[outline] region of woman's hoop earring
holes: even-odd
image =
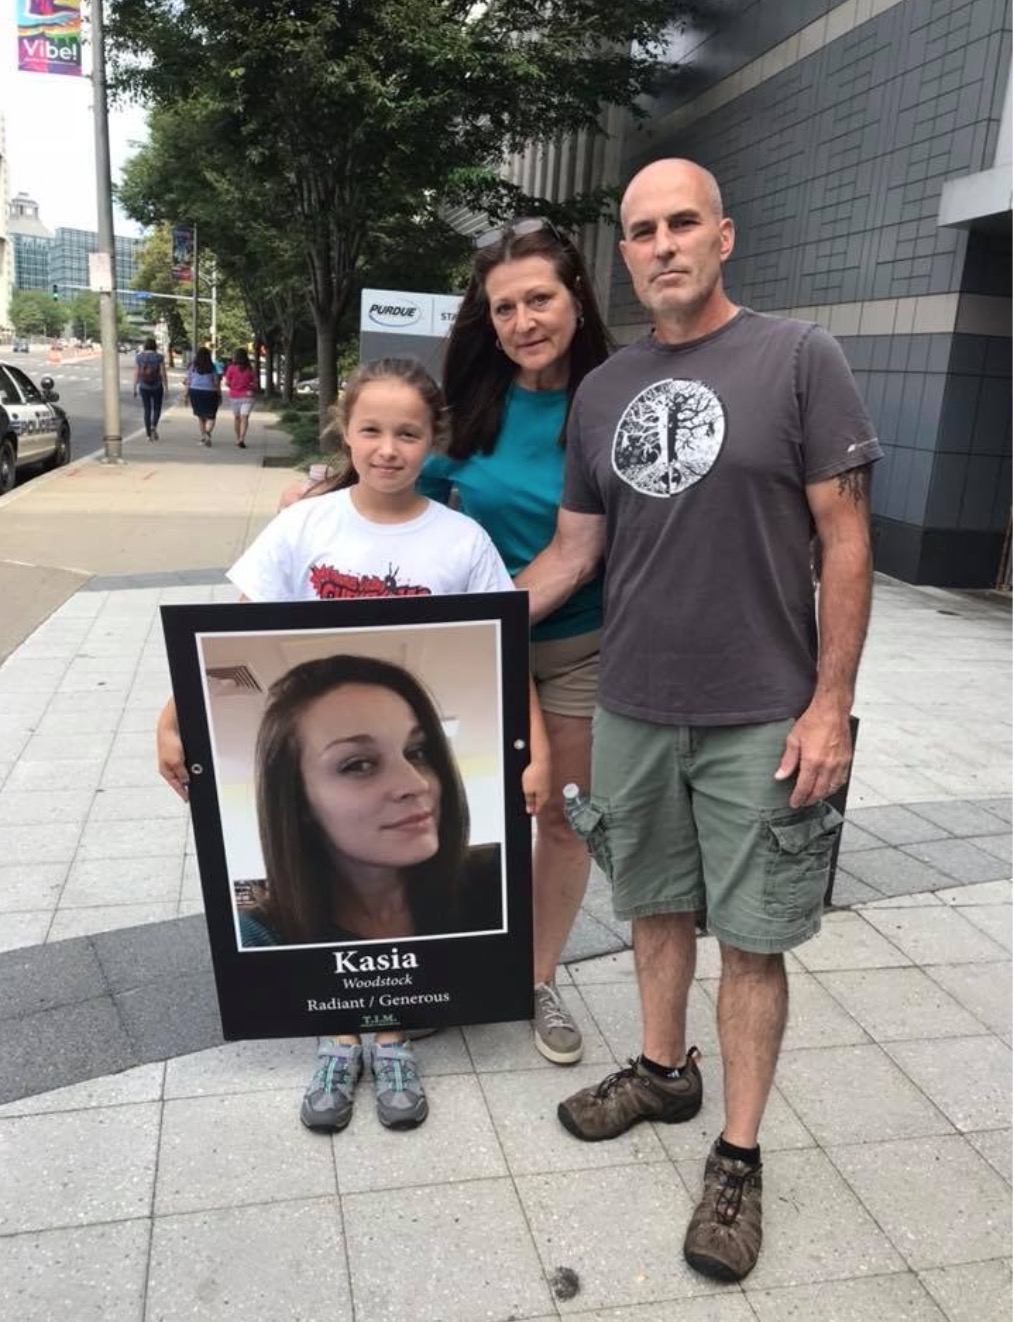
[[[502,344],[499,339],[500,338],[495,337],[495,346],[498,352],[504,352]]]
[[[583,310],[578,313],[576,323],[578,328],[582,328],[585,323],[585,316]]]

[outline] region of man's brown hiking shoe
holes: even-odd
[[[706,1161],[703,1196],[691,1219],[684,1241],[684,1255],[688,1263],[701,1274],[723,1281],[738,1281],[746,1277],[756,1264],[762,1244],[762,1166],[760,1162],[755,1165],[723,1156],[716,1141]]]
[[[687,1062],[676,1079],[664,1079],[647,1072],[639,1061],[630,1060],[628,1067],[611,1074],[598,1084],[581,1090],[559,1104],[557,1113],[560,1121],[569,1132],[584,1141],[598,1141],[616,1137],[643,1120],[676,1123],[687,1121],[697,1114],[702,1104],[702,1081],[696,1062],[699,1053],[695,1047],[687,1053]]]

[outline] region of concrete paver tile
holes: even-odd
[[[568,1133],[557,1119],[557,1104],[577,1090],[598,1083],[610,1070],[582,1064],[550,1073],[540,1070],[516,1071],[509,1074],[482,1075],[482,1090],[511,1172],[514,1176],[664,1160],[664,1153],[652,1125],[640,1124],[616,1139],[605,1143],[585,1143]]]
[[[344,1266],[344,1244],[338,1200],[332,1196],[232,1207],[158,1218],[153,1233],[146,1316],[164,1322],[221,1322],[224,1318],[297,1319],[301,1322],[344,1322],[352,1317],[349,1283]]]
[[[86,1110],[161,1099],[166,1066],[165,1062],[156,1062],[21,1098],[0,1106],[0,1118],[68,1111]]]
[[[947,1322],[946,1316],[935,1303],[914,1273],[904,1272],[891,1275],[751,1292],[750,1303],[759,1322],[824,1322]]]
[[[159,776],[154,764],[154,752],[145,758],[140,756],[110,758],[102,768],[99,782],[104,790],[118,789],[122,787],[150,789],[161,788],[164,793],[171,793]]]
[[[1009,831],[1002,833],[968,837],[968,842],[987,853],[991,854],[1009,864],[1014,856],[1014,842]]]
[[[1012,1312],[1011,1263],[1009,1259],[996,1259],[962,1266],[943,1267],[920,1272],[920,1281],[946,1312],[949,1322],[1009,1322]]]
[[[170,856],[151,858],[146,857],[101,859],[83,859],[72,864],[59,901],[61,912],[68,909],[89,906],[115,906],[128,898],[131,906],[178,902],[181,884],[182,868],[181,859]]]
[[[155,1216],[271,1201],[337,1194],[330,1142],[309,1132],[298,1121],[298,1101],[287,1091],[257,1093],[255,1106],[241,1090],[232,1095],[169,1100],[164,1105],[155,1194]]]
[[[676,1319],[680,1322],[755,1322],[756,1317],[744,1295],[728,1285],[722,1294],[685,1298],[652,1304],[634,1305],[630,1307],[595,1309],[589,1312],[581,1311],[572,1313],[568,1308],[564,1315],[573,1317],[579,1322],[672,1322]],[[580,1294],[575,1302],[580,1303]],[[560,1315],[553,1314],[554,1320]]]
[[[62,782],[56,782],[51,788],[22,791],[5,789],[0,792],[0,820],[27,825],[41,826],[60,823],[83,823],[88,814],[93,798],[93,790],[57,788]]]
[[[529,1022],[515,1021],[509,1023],[466,1025],[462,1031],[475,1069],[480,1073],[519,1069],[543,1068],[559,1072],[561,1068],[542,1057],[535,1048],[532,1028]],[[569,989],[565,994],[566,1002],[581,1030],[584,1040],[584,1062],[611,1065],[613,1056],[583,999],[575,989]]]
[[[636,984],[632,983],[586,984],[581,993],[614,1058],[623,1062],[640,1052],[642,1045],[641,1014]],[[688,1046],[696,1045],[705,1056],[718,1057],[718,1046],[714,1007],[711,997],[711,983],[699,982],[692,983],[688,1000]]]
[[[965,1134],[966,1139],[989,1163],[1009,1185],[1014,1183],[1014,1175],[1012,1169],[1012,1130],[1008,1128],[979,1132],[970,1132]]]
[[[91,757],[76,760],[32,761],[20,761],[15,764],[4,786],[5,790],[30,791],[60,785],[80,790],[93,790],[98,785],[103,772],[103,757]]]
[[[177,858],[183,854],[189,818],[174,809],[174,816],[152,820],[141,818],[110,821],[89,821],[82,830],[78,851],[78,859],[104,859],[137,857],[138,841],[144,841],[146,853],[152,857],[169,855]]]
[[[953,886],[953,878],[899,848],[887,847],[880,849],[873,849],[849,856],[848,870],[860,880],[865,882],[885,896],[921,891],[931,891]]]
[[[508,1316],[521,1319],[551,1316],[553,1307],[546,1280],[512,1182],[505,1178],[400,1190],[396,1197],[387,1191],[349,1194],[342,1201],[356,1315],[372,1322],[404,1322],[407,1297],[411,1300],[412,1322],[496,1322]]]
[[[974,802],[949,800],[937,802],[912,804],[910,810],[938,826],[943,827],[950,835],[964,837],[990,833],[996,829],[992,819],[994,815]]]
[[[1011,1049],[991,1035],[949,1039],[942,1048],[939,1041],[911,1041],[885,1044],[884,1050],[953,1123],[961,1131],[999,1128],[1010,1121],[1012,1109],[1011,1092]]]
[[[1010,1190],[1000,1177],[961,1136],[955,1135],[828,1148],[828,1155],[914,1270],[967,1262],[982,1262],[1009,1252],[1011,1227]]]
[[[0,1235],[148,1216],[154,1178],[160,1107],[156,1102],[0,1120]]]
[[[67,863],[40,863],[15,866],[0,866],[0,913],[23,910],[52,910],[58,901],[69,871]]]
[[[311,1038],[281,1038],[230,1042],[199,1052],[185,1054],[166,1061],[165,1099],[234,1094],[239,1090],[249,1094],[264,1091],[290,1090],[293,1112],[297,1112],[303,1091],[315,1067],[315,1041]]]
[[[149,821],[162,818],[184,820],[189,816],[187,806],[161,782],[155,779],[149,765],[150,787],[136,788],[100,789],[95,798],[89,818],[89,822],[108,822],[128,819]]]
[[[859,880],[839,866],[836,870],[830,902],[835,909],[848,909],[881,899],[881,893],[869,884]]]
[[[855,913],[833,913],[825,916],[820,933],[814,938],[796,949],[795,953],[801,964],[811,972],[835,969],[849,969],[904,966],[911,962],[909,957],[876,930],[878,925],[873,920]]]
[[[905,1265],[888,1240],[824,1153],[816,1149],[779,1152],[764,1160],[764,1245],[758,1264],[743,1284],[749,1298],[756,1290],[900,1271]],[[704,1161],[693,1163],[680,1163],[679,1170],[694,1201],[699,1197]]]
[[[861,906],[863,912],[867,909],[895,909],[919,907],[937,906],[942,903],[941,896],[944,892],[915,892],[888,896],[870,902]]]
[[[568,1266],[579,1275],[580,1287],[573,1308],[605,1309],[713,1293],[722,1287],[692,1271],[683,1258],[680,1246],[693,1206],[674,1168],[668,1161],[651,1164],[520,1177],[517,1181],[519,1194],[546,1271]]]
[[[384,1128],[376,1115],[372,1078],[368,1064],[356,1091],[353,1118],[348,1128],[332,1138],[340,1194],[344,1194],[495,1178],[507,1176],[507,1166],[477,1078],[470,1075],[423,1076],[430,1108],[425,1124],[408,1132],[393,1132]]]
[[[943,1038],[974,1035],[978,1030],[978,1021],[955,1000],[941,990],[925,972],[914,967],[910,968],[827,972],[816,975],[825,990],[856,1019],[873,1039],[879,1042],[936,1037]]]
[[[891,1139],[954,1132],[945,1114],[932,1104],[886,1055],[881,1047],[874,1044],[783,1052],[779,1062],[778,1079],[780,1089],[815,1138],[822,1145]]]
[[[887,910],[872,910],[863,917],[917,964],[993,962],[1003,957],[1004,948],[988,938],[964,916],[970,911],[940,905],[933,907]]]
[[[20,762],[78,762],[84,760],[105,759],[113,745],[114,735],[93,732],[80,734],[34,734],[25,745],[20,755]]]
[[[879,837],[865,830],[854,821],[847,817],[843,825],[841,837],[841,851],[843,856],[853,852],[857,852],[870,848],[882,847],[884,841]]]
[[[677,1162],[705,1158],[724,1123],[721,1060],[714,1058],[701,1064],[704,1081],[703,1103],[700,1111],[692,1120],[677,1124],[654,1124],[654,1129],[670,1159]],[[791,1149],[815,1147],[816,1141],[776,1085],[772,1090],[765,1108],[760,1140],[765,1154]]]
[[[120,717],[120,710],[115,711],[82,709],[80,697],[74,697],[79,709],[70,713],[54,712],[49,708],[37,724],[36,731],[40,737],[59,736],[64,734],[85,735],[94,735],[108,741],[114,736]]]
[[[867,834],[871,834],[884,844],[899,845],[936,839],[946,836],[948,832],[910,807],[898,805],[872,808],[865,808],[849,813],[849,821]]]
[[[1014,898],[1014,888],[1010,880],[994,880],[985,882],[964,885],[937,892],[937,897],[941,903],[961,908],[986,904],[1010,904]]]
[[[968,840],[950,839],[905,847],[905,852],[957,881],[969,883],[1010,879],[1011,868],[1006,861],[978,848]]]
[[[146,1218],[101,1225],[88,1225],[0,1239],[0,1313],[19,1322],[48,1322],[71,1313],[75,1322],[143,1322],[150,1228]]]
[[[935,965],[928,970],[929,975],[977,1018],[983,1025],[1010,1045],[1012,1020],[1012,965],[1010,961],[993,964]]]
[[[1014,810],[1014,803],[1010,794],[1003,796],[991,798],[980,801],[980,806],[1009,824],[1012,822],[1012,810]]]
[[[0,953],[3,953],[36,945],[44,941],[52,919],[52,909],[4,913],[0,928]]]
[[[4,1067],[0,1083],[0,1102],[15,1100],[31,1094],[46,1092],[91,1076],[113,1073],[137,1063],[135,1051],[111,998],[101,996],[74,1004],[64,1005],[19,1018],[9,1018],[0,1023],[0,1058]]]
[[[145,924],[164,922],[177,917],[178,900],[162,902],[59,908],[53,917],[47,940],[53,942]]]
[[[1009,903],[1005,904],[970,906],[961,910],[968,921],[988,935],[998,945],[1010,953],[1014,944],[1012,933],[1012,905]]]
[[[5,825],[3,837],[3,855],[5,864],[9,866],[33,865],[45,863],[69,863],[74,856],[82,833],[82,825],[78,822],[54,822],[49,824],[46,830],[40,830],[38,825]]]

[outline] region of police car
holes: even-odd
[[[58,395],[49,376],[41,377],[38,387],[21,368],[8,363],[0,363],[0,495],[12,489],[21,470],[33,465],[44,465],[50,469],[68,463],[71,453],[70,424],[63,409],[57,406]]]

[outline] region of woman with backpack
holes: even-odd
[[[155,338],[150,336],[145,339],[143,349],[136,355],[133,383],[133,393],[135,398],[140,394],[144,416],[144,425],[147,439],[152,442],[158,441],[158,424],[161,414],[165,393],[169,388],[164,356],[157,351]]]

